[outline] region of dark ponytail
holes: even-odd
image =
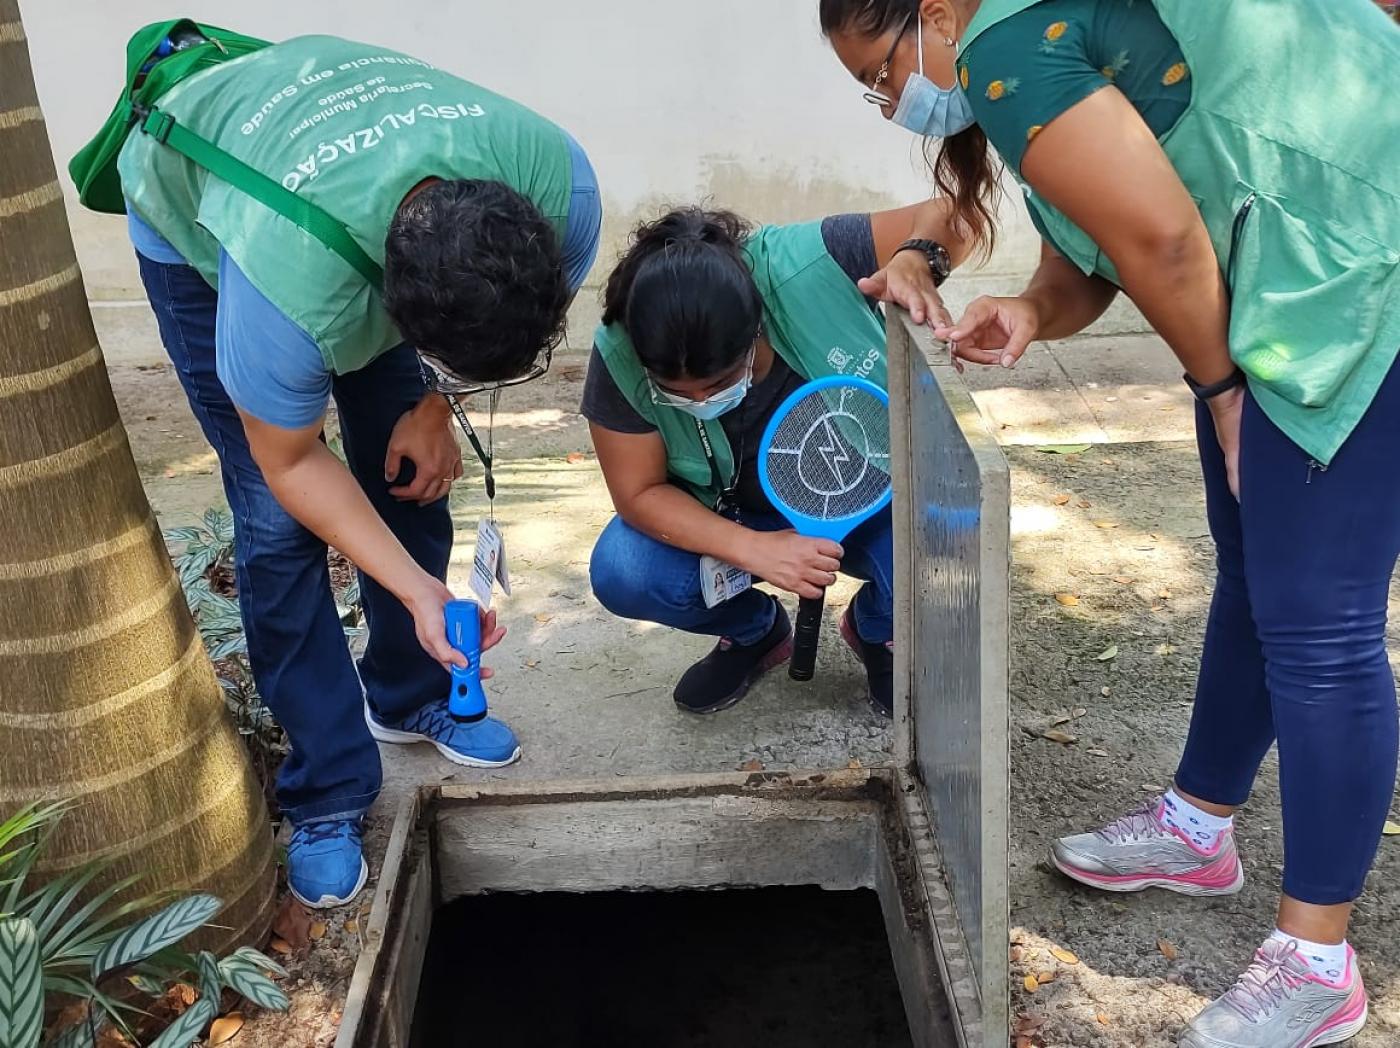
[[[975,125],[965,131],[941,141],[929,139],[925,143],[925,155],[939,192],[954,202],[954,217],[958,230],[984,257],[990,255],[996,244],[996,211],[1001,198],[1001,164],[995,160],[984,132]],[[877,37],[903,26],[913,9],[917,12],[919,0],[820,0],[819,19],[823,34],[828,37],[835,32],[855,32],[867,37]]]
[[[609,277],[603,293],[603,323],[623,325],[643,366],[661,379],[702,379],[720,375],[735,365],[752,346],[762,318],[763,302],[740,249],[749,232],[748,223],[733,213],[692,207],[674,210],[634,230],[629,247]]]

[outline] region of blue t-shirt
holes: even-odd
[[[242,411],[266,423],[290,430],[313,425],[324,413],[331,393],[332,377],[314,340],[255,288],[227,253],[219,252],[219,290],[215,338],[217,375],[233,402]],[[577,290],[590,271],[600,245],[601,203],[596,176],[583,149],[570,137],[573,187],[563,246],[564,265],[571,289]],[[162,264],[188,264],[180,253],[128,207],[128,231],[135,250],[146,258]]]

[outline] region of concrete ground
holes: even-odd
[[[1250,883],[1239,897],[1205,904],[1158,894],[1109,899],[1073,887],[1046,868],[1048,840],[1105,821],[1169,781],[1186,725],[1213,569],[1192,439],[1192,406],[1172,356],[1155,338],[1111,332],[1033,348],[1017,370],[968,372],[967,382],[1005,445],[1013,468],[1012,741],[1012,908],[1015,1011],[1045,1046],[1168,1048],[1183,1022],[1230,983],[1272,923],[1281,849],[1276,767],[1271,757],[1239,828]],[[508,393],[497,421],[498,515],[507,539],[515,596],[497,603],[510,634],[493,656],[492,704],[522,735],[524,761],[507,770],[480,774],[449,766],[427,748],[385,748],[386,789],[372,816],[372,862],[398,799],[421,782],[499,778],[513,781],[739,768],[839,767],[888,761],[892,735],[861,703],[862,671],[827,628],[816,682],[801,687],[775,674],[732,711],[702,720],[678,713],[668,695],[679,673],[708,647],[706,641],[611,618],[590,597],[586,572],[592,541],[612,513],[577,407],[591,318],[581,313],[548,380]],[[221,499],[214,457],[198,434],[143,307],[104,305],[95,310],[119,401],[151,500],[167,527],[187,522]],[[326,1045],[332,1040],[368,899],[318,927],[292,959],[293,1016],[260,1018],[239,1035],[243,1044]],[[1373,998],[1372,1023],[1355,1045],[1378,1048],[1400,1037],[1400,982],[1387,970],[1384,931],[1400,900],[1390,887],[1400,869],[1400,846],[1385,840],[1354,934]],[[471,455],[451,500],[461,542],[449,582],[465,592],[472,536],[486,502]],[[1064,718],[1071,744],[1048,741],[1039,731]],[[1037,449],[1082,443],[1090,448],[1067,456]],[[852,589],[845,583],[830,600],[837,611]],[[1071,949],[1079,961],[1067,965],[1049,951]]]

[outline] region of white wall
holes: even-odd
[[[274,40],[319,31],[380,43],[415,55],[530,105],[569,129],[591,154],[602,185],[608,217],[599,272],[614,258],[618,241],[636,220],[664,203],[710,199],[761,221],[784,221],[908,203],[928,195],[929,184],[915,138],[881,121],[826,47],[816,24],[817,0],[533,0],[339,0],[20,0],[40,93],[60,168],[105,119],[122,83],[125,41],[139,25],[180,14]],[[70,207],[79,254],[92,298],[131,298],[140,294],[121,221]],[[1025,272],[1034,257],[1034,235],[1014,198],[1004,243],[989,270],[997,275]]]

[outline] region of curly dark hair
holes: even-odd
[[[558,234],[534,204],[523,195],[499,181],[455,180],[432,182],[407,199],[394,214],[386,239],[383,303],[405,340],[456,377],[475,382],[503,381],[526,374],[542,351],[560,342],[572,293],[563,266]]]
[[[763,301],[741,251],[751,226],[732,212],[689,207],[673,210],[633,231],[629,247],[608,279],[603,296],[604,324],[620,323],[629,336],[640,362],[661,379],[703,379],[722,374],[734,365],[751,349],[762,319]]]

